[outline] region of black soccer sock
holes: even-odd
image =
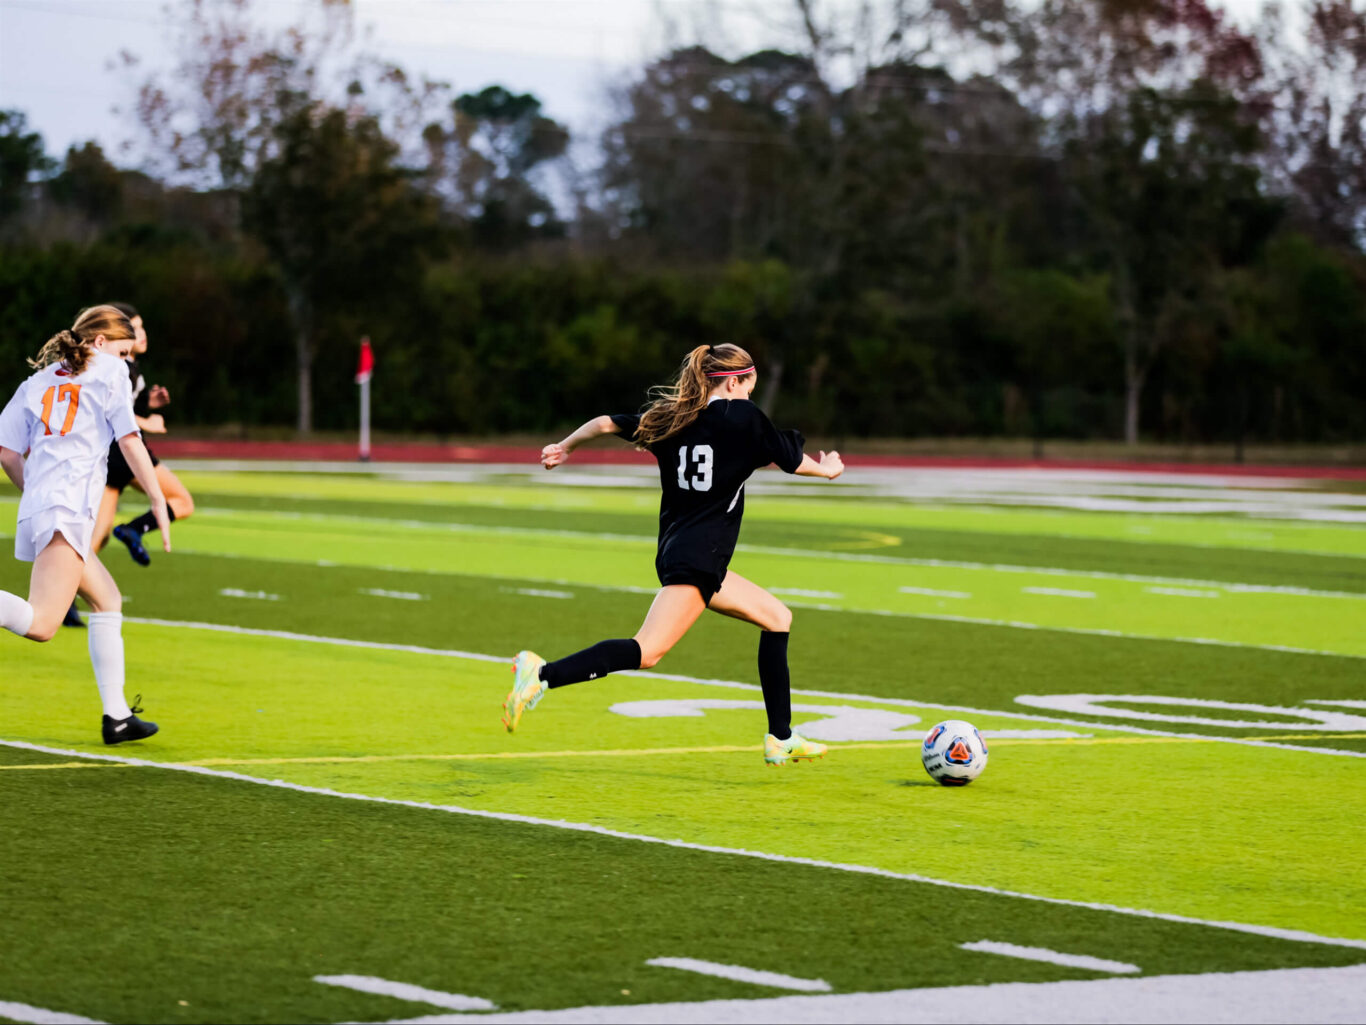
[[[761,632],[758,656],[758,668],[768,722],[768,732],[780,740],[790,739],[791,733],[791,707],[790,678],[787,655],[789,632]]]
[[[129,522],[127,526],[136,530],[141,536],[157,528],[154,512],[149,511]],[[168,521],[173,523],[177,516],[168,503],[167,509]]]
[[[604,640],[593,646],[559,660],[545,664],[540,671],[540,678],[552,688],[594,679],[618,671],[640,668],[642,659],[641,648],[635,639]]]

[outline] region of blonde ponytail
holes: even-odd
[[[753,360],[745,350],[736,345],[727,343],[716,346],[701,345],[695,348],[686,356],[672,384],[651,388],[652,402],[641,418],[635,440],[644,447],[672,436],[692,423],[706,407],[715,378],[743,375],[754,370]]]
[[[124,340],[133,338],[135,334],[128,317],[121,311],[111,305],[101,305],[82,310],[72,327],[59,332],[46,342],[35,358],[28,360],[30,366],[38,370],[60,361],[74,376],[85,372],[95,351],[92,346],[94,339],[103,334],[107,340]]]

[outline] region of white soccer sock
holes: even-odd
[[[22,637],[27,635],[32,626],[35,613],[33,607],[25,600],[8,592],[0,591],[0,626]]]
[[[132,714],[124,695],[125,669],[123,641],[121,631],[123,617],[120,612],[96,612],[88,615],[88,635],[90,656],[105,715],[118,720],[126,719]]]

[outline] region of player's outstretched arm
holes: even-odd
[[[18,490],[22,492],[24,488],[24,459],[21,453],[5,447],[0,447],[0,465]]]
[[[561,441],[544,447],[541,454],[542,465],[548,470],[567,461],[573,449],[586,442],[605,435],[620,433],[620,429],[610,416],[604,415],[589,420]]]
[[[842,474],[844,467],[842,459],[837,451],[825,452],[821,450],[818,461],[809,455],[804,455],[801,463],[794,472],[797,475],[819,477],[833,480]]]
[[[148,497],[152,512],[162,537],[164,551],[171,552],[170,527],[166,501],[148,452],[139,435],[134,432],[119,439],[119,446],[135,478]]]

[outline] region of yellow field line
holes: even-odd
[[[274,758],[212,758],[166,763],[170,765],[204,767],[373,763],[412,761],[457,761],[613,757],[638,757],[725,753],[754,753],[762,749],[759,745],[717,745],[712,746],[636,749],[477,752],[469,753],[278,757]],[[992,746],[1159,744],[1220,742],[1214,737],[1116,736],[1081,738],[999,738],[990,740]],[[0,765],[0,771],[44,770],[70,768],[129,768],[140,767],[117,762],[65,762],[38,764]],[[918,748],[922,741],[911,740],[902,742],[877,741],[832,744],[832,751],[863,750],[892,750]],[[1271,741],[1330,739],[1366,739],[1366,733],[1324,734],[1326,733],[1276,735],[1256,739]]]
[[[445,761],[577,757],[617,757],[688,754],[753,752],[761,749],[759,745],[640,749],[569,750],[536,752],[518,751],[471,753],[344,756],[314,756],[267,759],[214,758],[177,763],[183,765],[209,767],[215,766],[326,763],[363,763],[401,761]]]
[[[101,762],[65,762],[61,763],[47,763],[0,765],[0,770],[42,770],[76,768],[129,768],[138,767],[123,763]]]

